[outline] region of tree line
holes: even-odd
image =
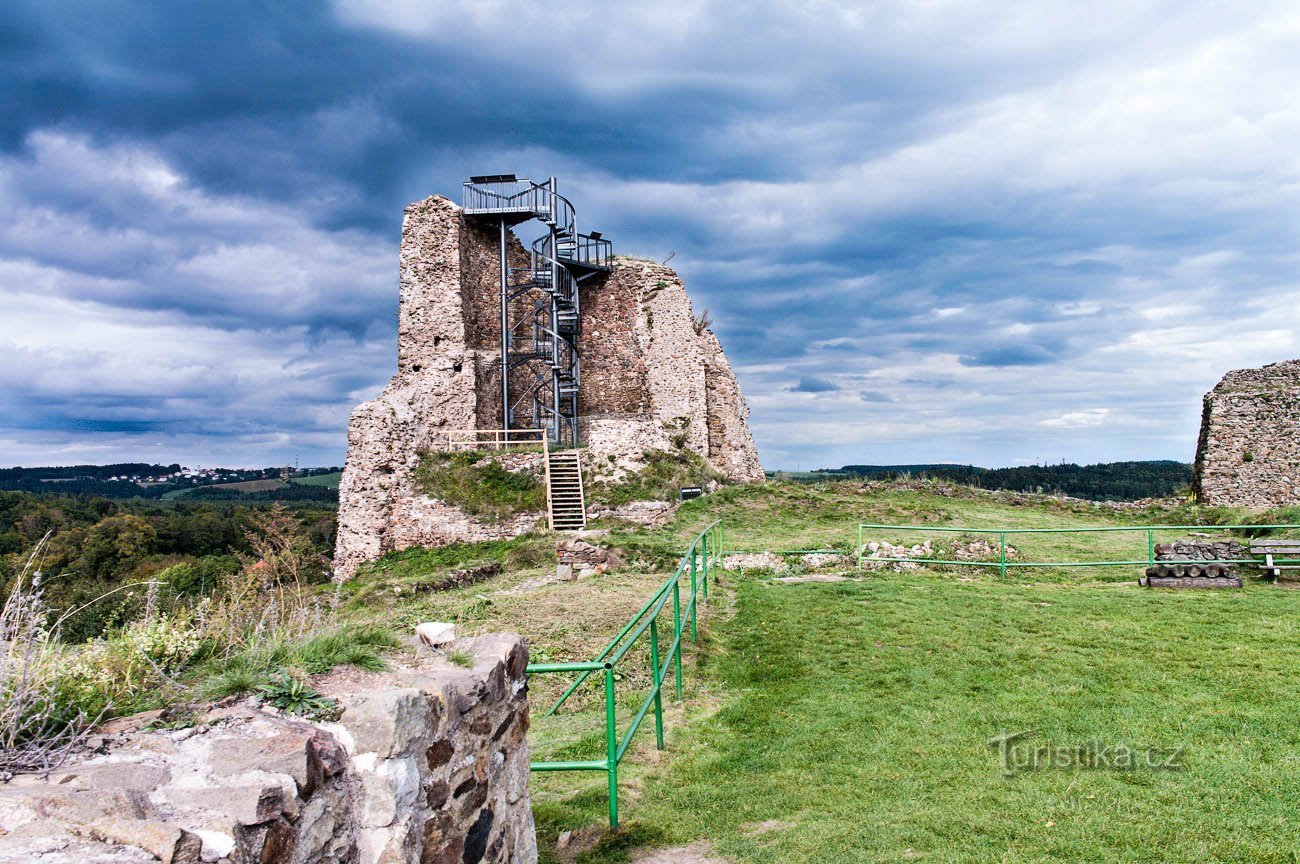
[[[887,466],[853,465],[817,472],[824,475],[888,480],[908,476],[924,476],[987,489],[1058,494],[1093,500],[1134,500],[1175,495],[1188,488],[1192,478],[1192,465],[1169,460],[1102,463],[1086,465],[1070,463],[1051,465],[1035,465],[990,469],[969,465],[928,464]]]

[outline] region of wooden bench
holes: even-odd
[[[1275,558],[1284,560],[1300,561],[1300,540],[1270,539],[1254,539],[1250,541],[1249,550],[1252,555],[1264,557],[1264,561],[1259,565],[1264,575],[1281,579],[1283,570],[1300,570],[1300,563],[1275,563]]]

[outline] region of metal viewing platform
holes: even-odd
[[[556,191],[556,177],[540,183],[510,175],[480,175],[463,183],[462,206],[465,216],[500,225],[500,277],[503,428],[544,428],[555,443],[578,445],[578,395],[580,383],[580,283],[611,270],[612,244],[598,232],[580,233],[573,205]],[[528,268],[510,268],[508,253],[509,227],[535,219],[543,223],[548,231],[531,244]],[[512,392],[511,377],[519,369],[526,369],[528,382],[519,393]]]

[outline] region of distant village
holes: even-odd
[[[61,494],[96,494],[111,497],[169,497],[202,487],[223,487],[243,492],[264,491],[285,485],[306,481],[314,485],[333,486],[337,483],[314,481],[309,479],[339,474],[340,467],[315,467],[279,466],[259,468],[191,467],[178,464],[121,463],[109,465],[89,465],[0,468],[0,490],[38,492],[46,491]]]

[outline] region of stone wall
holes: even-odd
[[[345,706],[339,722],[312,724],[248,702],[211,711],[192,728],[149,731],[144,717],[119,721],[103,740],[101,751],[58,770],[48,778],[20,777],[0,788],[0,863],[88,864],[127,862],[250,864],[404,864],[408,862],[535,862],[536,844],[528,791],[526,649],[517,635],[491,635],[452,643],[474,657],[472,668],[462,668],[430,654],[413,666],[384,673],[336,672],[317,685]]]
[[[499,230],[464,218],[456,204],[437,195],[406,208],[400,256],[398,371],[381,396],[355,409],[348,428],[348,457],[340,486],[339,522],[334,567],[337,578],[350,578],[361,563],[404,548],[510,537],[539,525],[536,513],[506,524],[490,524],[470,517],[452,504],[420,495],[413,482],[421,453],[438,445],[447,431],[501,427]],[[737,482],[758,482],[764,477],[747,423],[748,409],[716,335],[698,326],[683,284],[671,269],[646,261],[617,258],[611,275],[586,280],[581,284],[582,380],[579,398],[580,428],[586,448],[585,465],[599,479],[617,479],[641,466],[644,451],[688,449],[702,456],[716,471]],[[525,268],[528,253],[513,235],[507,236],[511,268]],[[523,392],[525,369],[511,382],[515,392]]]
[[[1232,370],[1204,397],[1202,424],[1193,481],[1198,501],[1204,504],[1235,506],[1258,511],[1280,506],[1300,504],[1300,360],[1291,360],[1253,369]]]
[[[611,480],[642,466],[643,451],[688,449],[701,456],[718,472],[736,482],[759,482],[764,476],[747,422],[748,408],[718,340],[710,330],[697,326],[695,312],[681,280],[672,269],[648,261],[620,258],[608,280],[583,291],[584,356],[580,410],[588,467]]]

